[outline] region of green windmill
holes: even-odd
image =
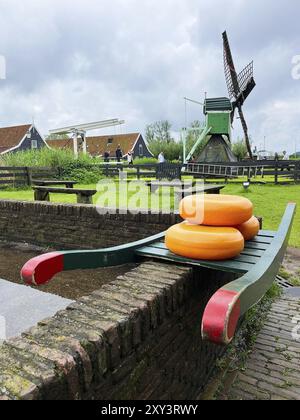
[[[207,143],[201,154],[197,157],[197,161],[202,162],[224,162],[237,160],[232,151],[230,146],[231,142],[231,131],[237,109],[244,133],[245,140],[249,156],[252,160],[252,152],[249,138],[247,125],[242,108],[246,99],[250,94],[256,85],[253,76],[253,61],[238,75],[235,68],[226,31],[223,35],[225,76],[229,94],[229,98],[224,97],[216,98],[206,98],[204,103],[203,110],[205,117],[205,127],[201,129],[197,140],[189,154],[185,159],[185,163],[190,161],[194,155],[199,145],[207,138]]]

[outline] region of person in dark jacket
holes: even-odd
[[[110,158],[110,154],[107,150],[104,154],[104,161],[105,163],[109,163]]]
[[[120,163],[123,157],[123,153],[121,149],[121,146],[119,145],[116,151],[116,156],[117,162],[119,162]]]

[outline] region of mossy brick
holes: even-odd
[[[22,334],[22,336],[38,345],[46,346],[50,349],[54,349],[70,355],[75,360],[78,371],[80,386],[79,394],[90,387],[93,375],[92,370],[92,364],[88,353],[84,347],[88,341],[81,337],[77,339],[67,336],[62,335],[60,330],[49,331],[47,328],[35,327]]]
[[[81,322],[89,327],[92,326],[96,329],[100,329],[103,334],[103,336],[113,350],[116,354],[120,350],[121,357],[125,357],[131,350],[133,346],[133,325],[128,316],[117,314],[110,310],[110,314],[102,315],[94,313],[91,311],[85,311],[80,308],[77,309],[69,308],[70,313],[62,314],[72,320]]]
[[[128,294],[141,300],[144,300],[147,304],[150,311],[150,324],[152,329],[158,327],[159,323],[161,311],[161,305],[163,305],[162,301],[163,299],[163,295],[155,292],[152,288],[143,286],[139,286],[136,282],[124,277],[123,278],[119,277],[118,280],[123,280],[122,285],[123,290]],[[114,285],[114,282],[111,283]]]
[[[87,300],[88,305],[78,302],[70,305],[69,309],[72,309],[81,311],[92,317],[97,318],[102,316],[101,308],[111,313],[114,312],[118,317],[122,316],[122,320],[117,322],[120,326],[122,343],[121,347],[122,353],[122,357],[131,351],[133,347],[141,342],[141,318],[138,313],[134,313],[127,310],[126,313],[123,310],[122,312],[118,311],[114,308],[109,307],[106,301],[107,306],[103,305],[94,306],[90,306],[91,301]]]
[[[36,353],[42,358],[49,361],[53,362],[58,370],[63,374],[66,380],[68,388],[68,392],[67,399],[75,400],[79,398],[79,388],[80,390],[79,378],[77,370],[76,362],[74,358],[68,354],[59,350],[38,345],[23,337],[24,338],[16,338],[8,342],[13,347],[25,351],[28,355],[32,355],[32,358]]]
[[[106,346],[106,340],[104,336],[104,332],[100,331],[99,327],[95,328],[87,322],[82,320],[78,320],[79,317],[77,313],[75,318],[73,319],[71,315],[66,316],[63,310],[62,315],[58,315],[50,320],[49,323],[39,323],[48,328],[49,333],[61,339],[63,337],[70,337],[79,341],[81,346],[83,347],[87,354],[91,365],[91,371],[100,378],[107,369],[108,363],[108,357],[107,353],[108,349],[108,344],[110,347],[110,353],[114,351],[113,356],[119,360],[119,342],[117,334],[113,328],[113,323],[111,323],[111,340],[113,344],[108,343]]]
[[[6,398],[13,400],[35,400],[39,399],[39,390],[37,386],[33,383],[23,378],[12,371],[8,368],[1,367],[0,374],[0,395]]]
[[[144,278],[140,278],[138,273],[129,272],[124,276],[122,278],[126,279],[126,285],[130,284],[131,286],[136,287],[137,282],[145,291],[152,293],[153,292],[158,298],[160,302],[159,307],[159,320],[161,324],[166,317],[166,311],[167,313],[166,307],[168,303],[168,287],[157,282]]]

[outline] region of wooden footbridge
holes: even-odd
[[[47,283],[59,272],[80,269],[95,269],[101,267],[117,266],[134,262],[138,263],[145,259],[150,259],[194,267],[204,267],[214,270],[236,274],[237,279],[223,287],[214,294],[208,304],[204,313],[202,324],[202,332],[203,338],[212,342],[226,345],[230,343],[235,334],[239,320],[251,307],[258,303],[272,285],[277,275],[287,247],[293,220],[296,208],[296,204],[289,204],[284,215],[278,231],[269,231],[261,230],[256,238],[247,242],[244,250],[237,258],[226,261],[202,261],[183,258],[172,253],[165,247],[164,240],[165,232],[137,242],[117,247],[100,250],[74,251],[55,252],[43,255],[30,260],[23,268],[21,274],[25,282],[30,285],[39,285]]]

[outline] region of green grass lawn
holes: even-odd
[[[300,209],[300,185],[281,185],[277,186],[273,185],[252,185],[249,191],[245,191],[241,185],[233,184],[229,184],[223,191],[224,194],[242,195],[248,198],[254,203],[255,209],[255,215],[263,217],[265,229],[272,230],[277,229],[285,209],[286,205],[290,202],[296,202]],[[11,191],[7,190],[0,191],[0,199],[27,200],[33,200],[33,191],[29,190],[15,190]],[[290,241],[290,245],[296,247],[300,247],[300,211],[298,211],[296,216]],[[145,188],[145,193],[141,193],[140,198],[137,203],[133,198],[134,194],[130,193],[128,197],[130,203],[129,208],[138,207],[147,208],[146,192]],[[69,195],[53,194],[50,199],[54,202],[76,203],[76,195]],[[156,198],[157,209],[160,203],[164,208],[167,204],[167,194]],[[121,206],[125,206],[126,196],[121,193],[117,200]],[[79,185],[78,188],[82,188],[95,189],[95,185]],[[94,198],[94,204],[101,196],[100,192]]]

